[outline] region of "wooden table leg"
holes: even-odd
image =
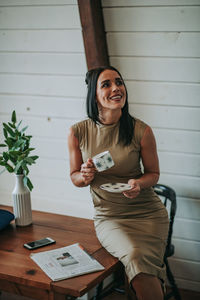
[[[49,296],[49,300],[74,300],[78,298],[76,297],[75,297],[63,294],[61,294],[51,291],[53,292],[50,292]]]

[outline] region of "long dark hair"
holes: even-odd
[[[104,66],[106,67],[101,67],[89,70],[86,74],[86,78],[85,81],[87,85],[88,88],[86,102],[86,108],[88,117],[94,121],[95,123],[99,122],[99,113],[97,104],[96,99],[96,91],[97,83],[99,76],[103,71],[107,70],[111,70],[116,71],[119,75],[122,80],[122,77],[119,71],[115,68],[111,66]],[[127,89],[125,85],[126,84],[124,84],[126,92],[126,99],[124,107],[122,109],[122,114],[120,118],[119,134],[119,138],[118,143],[123,143],[124,145],[128,145],[132,142],[134,130],[134,118],[129,114],[128,103],[128,98]]]

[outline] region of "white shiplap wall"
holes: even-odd
[[[77,0],[0,0],[0,122],[8,121],[13,110],[17,112],[18,120],[23,120],[23,124],[29,126],[27,133],[33,135],[32,144],[36,149],[34,153],[39,155],[36,165],[30,166],[30,177],[34,186],[32,194],[32,209],[55,212],[89,218],[93,217],[93,211],[89,189],[79,189],[73,186],[69,177],[69,165],[67,145],[67,135],[69,126],[85,117],[85,97],[86,91],[84,81],[85,74],[87,70],[84,51]],[[0,177],[0,204],[12,204],[11,195],[15,180],[13,174],[3,173]],[[2,142],[2,126],[0,136]]]
[[[130,109],[132,114],[142,119],[152,126],[157,140],[161,173],[160,182],[168,185],[175,189],[177,196],[178,206],[174,230],[173,240],[176,248],[176,254],[171,260],[171,266],[176,278],[179,287],[200,291],[200,84],[200,0],[168,0],[164,1],[158,0],[102,0],[103,11],[110,59],[111,64],[121,71],[125,79],[129,94]]]

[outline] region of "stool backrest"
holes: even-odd
[[[157,184],[154,186],[154,190],[158,195],[163,197],[164,199],[164,204],[166,207],[169,201],[169,208],[170,206],[169,213],[169,229],[167,243],[167,249],[170,247],[171,243],[171,239],[172,237],[174,220],[176,212],[177,207],[176,198],[176,194],[174,190],[170,187],[162,184]]]

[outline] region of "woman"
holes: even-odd
[[[72,126],[69,133],[68,141],[70,157],[70,174],[72,182],[79,187],[90,186],[91,193],[95,209],[94,223],[98,239],[105,248],[113,255],[119,258],[124,265],[129,281],[139,300],[163,300],[163,284],[165,277],[165,270],[163,259],[168,231],[168,217],[166,209],[151,187],[156,184],[159,178],[159,165],[154,135],[150,127],[143,122],[132,117],[128,111],[128,97],[126,88],[121,75],[114,67],[103,67],[88,71],[86,75],[86,82],[88,86],[87,103],[87,113],[89,118]],[[109,150],[113,158],[115,165],[111,168],[102,172],[97,172],[91,158],[104,150]],[[128,183],[132,188],[122,193],[111,193],[101,189],[99,185],[114,182]],[[142,162],[144,171],[141,171],[140,161]]]

